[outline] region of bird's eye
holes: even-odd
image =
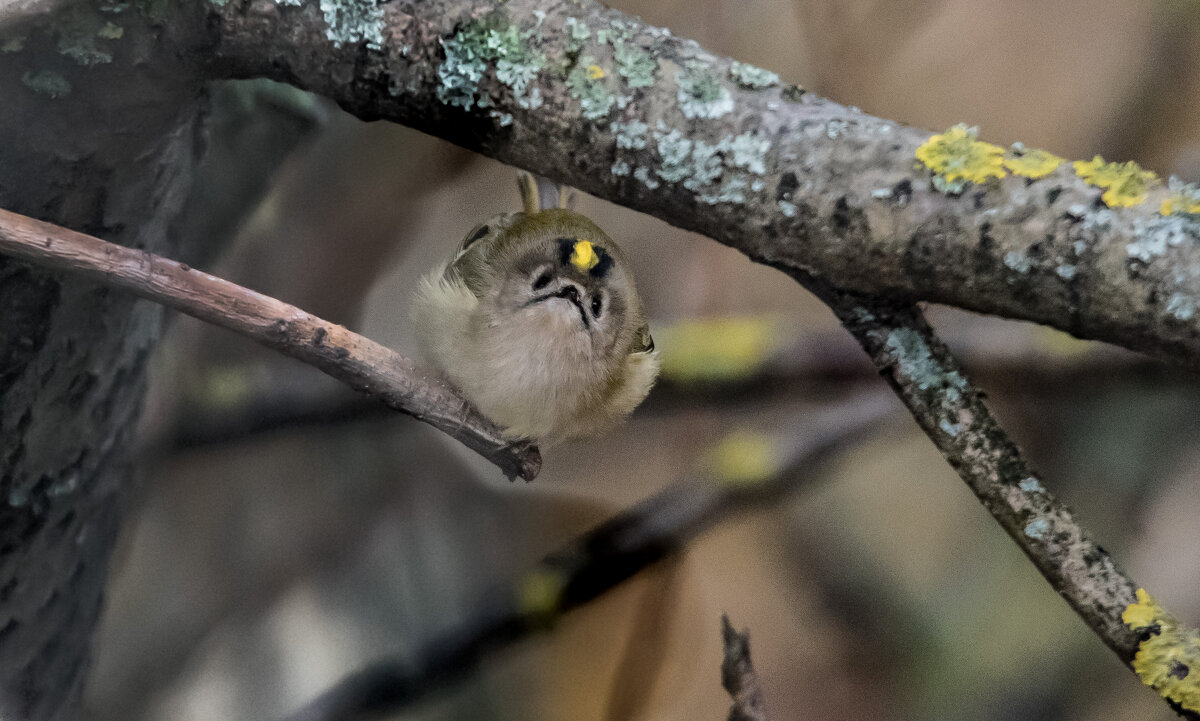
[[[541,290],[548,286],[552,279],[550,273],[544,272],[540,275],[539,275],[532,285],[532,289],[535,291]]]
[[[598,295],[593,298],[591,304],[591,310],[594,317],[599,318],[601,314],[603,306],[601,297]]]

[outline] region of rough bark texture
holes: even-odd
[[[160,309],[110,289],[37,269],[0,256],[0,715],[12,719],[76,719],[91,632],[100,607],[119,508],[119,492],[128,473],[128,440],[140,401],[146,360],[160,326]],[[198,147],[198,88],[163,49],[157,22],[125,5],[121,16],[86,6],[56,7],[54,13],[0,24],[5,53],[0,64],[0,146],[0,206],[112,239],[125,245],[169,251],[165,228],[188,185]],[[115,19],[122,25],[124,40],[108,37],[117,33],[105,24]]]
[[[845,327],[853,334],[925,432],[998,523],[1012,537],[1052,586],[1127,666],[1136,652],[1138,638],[1121,619],[1123,611],[1136,600],[1137,585],[1042,483],[984,403],[982,394],[966,377],[964,371],[915,306],[860,297],[802,278],[834,311]]]
[[[931,133],[859,112],[766,80],[667,32],[586,0],[550,3],[522,0],[503,3],[399,0],[381,5],[346,2],[340,13],[264,0],[233,0],[214,11],[219,30],[213,73],[278,78],[331,97],[362,118],[394,120],[712,237],[758,260],[824,279],[848,290],[913,300],[928,300],[1038,322],[1200,367],[1200,224],[1192,217],[1159,215],[1162,187],[1137,207],[1110,210],[1067,163],[1038,181],[1012,175],[950,195],[937,190],[914,157]]]

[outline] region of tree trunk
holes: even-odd
[[[128,450],[142,395],[147,358],[159,333],[162,309],[124,294],[0,257],[0,715],[7,719],[76,719],[91,635],[100,608],[120,507],[121,493],[129,475]],[[165,230],[188,190],[201,144],[202,92],[160,47],[165,47],[161,20],[149,16],[154,7],[117,2],[53,8],[51,13],[21,20],[0,16],[0,148],[0,207],[170,256],[174,243]]]

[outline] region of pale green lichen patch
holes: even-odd
[[[983,183],[990,179],[998,179],[1006,175],[1003,165],[1004,150],[995,145],[978,140],[978,128],[959,124],[941,134],[933,136],[915,151],[915,158],[934,173],[933,184],[940,192],[959,193],[964,189],[966,183]]]
[[[729,71],[731,78],[740,86],[750,89],[762,89],[779,84],[780,78],[776,73],[749,64],[733,61],[730,66]]]
[[[680,110],[688,119],[716,119],[732,111],[734,106],[731,93],[703,66],[698,64],[677,71],[675,78],[678,88],[677,98]]]
[[[1005,254],[1003,261],[1006,267],[1018,273],[1023,274],[1028,273],[1032,266],[1032,260],[1022,251],[1011,251]]]
[[[670,131],[661,120],[654,133],[655,148],[662,160],[655,172],[661,180],[681,185],[696,194],[696,199],[705,204],[744,203],[749,193],[761,193],[767,185],[761,177],[766,171],[766,155],[770,144],[753,133],[744,133],[739,136],[723,138],[714,144],[702,139],[691,139],[675,128]]]
[[[850,127],[850,122],[840,119],[831,119],[825,125],[825,133],[827,138],[831,140],[836,140],[848,131]]]
[[[1200,215],[1200,184],[1192,183],[1186,183],[1173,174],[1168,181],[1168,188],[1171,195],[1161,203],[1160,210],[1161,215]]]
[[[7,53],[12,53],[21,51],[24,47],[26,39],[25,36],[16,36],[3,40],[0,44],[0,52]]]
[[[618,74],[624,79],[630,88],[650,87],[654,84],[658,66],[657,60],[649,53],[631,42],[623,41],[617,41],[613,48],[614,58]]]
[[[591,56],[583,56],[568,75],[566,82],[570,95],[580,102],[583,117],[590,120],[598,120],[608,116],[616,102],[616,98],[609,90],[605,81],[607,74],[597,65]]]
[[[89,66],[112,62],[113,57],[108,44],[123,37],[123,28],[107,20],[101,15],[84,6],[77,6],[66,11],[58,24],[57,51],[80,65]]]
[[[1128,207],[1140,204],[1147,199],[1149,189],[1159,181],[1153,172],[1141,169],[1136,162],[1116,163],[1105,162],[1101,156],[1097,155],[1090,161],[1074,161],[1073,166],[1078,176],[1092,185],[1105,190],[1101,198],[1108,207]]]
[[[675,128],[665,133],[665,127],[661,122],[655,134],[657,149],[662,161],[657,173],[660,178],[669,183],[679,183],[692,175],[691,161],[692,141],[684,136],[682,132]]]
[[[949,420],[944,418],[939,421],[939,428],[946,434],[952,437],[957,437],[962,429],[962,424],[957,423],[953,423]]]
[[[29,87],[35,92],[53,99],[64,97],[71,92],[72,87],[68,80],[60,74],[50,70],[44,69],[36,72],[28,71],[21,76],[22,83]]]
[[[96,33],[97,37],[109,40],[114,40],[122,38],[124,30],[122,27],[110,22],[106,22]]]
[[[729,148],[732,154],[732,161],[734,166],[745,169],[754,174],[760,175],[766,172],[765,161],[767,152],[770,147],[770,141],[752,132],[747,132],[734,137],[729,144]]]
[[[1031,476],[1022,480],[1018,483],[1018,487],[1023,491],[1027,493],[1044,493],[1045,489],[1037,478]]]
[[[1200,632],[1180,622],[1156,602],[1142,587],[1136,591],[1136,601],[1126,607],[1122,614],[1122,621],[1141,638],[1131,666],[1143,682],[1183,709],[1192,712],[1200,712]]]
[[[1181,293],[1174,293],[1169,298],[1166,307],[1167,312],[1178,321],[1185,322],[1192,320],[1195,316],[1197,307],[1197,302],[1195,298]]]
[[[320,8],[327,24],[326,37],[336,47],[363,42],[369,47],[375,49],[381,48],[384,42],[384,22],[383,9],[373,0],[320,0]]]
[[[1027,523],[1023,530],[1026,536],[1037,541],[1044,541],[1050,533],[1051,529],[1051,524],[1049,520],[1043,517],[1038,517]]]
[[[1200,225],[1191,220],[1188,215],[1176,215],[1166,216],[1156,215],[1149,218],[1137,218],[1134,222],[1134,234],[1137,240],[1126,245],[1127,255],[1146,263],[1166,254],[1169,248],[1182,246],[1193,247],[1200,244]]]
[[[563,28],[568,40],[568,48],[569,52],[578,53],[582,48],[584,43],[590,39],[591,35],[591,29],[582,21],[574,17],[568,17],[564,22]]]
[[[669,129],[660,120],[653,137],[662,162],[656,171],[657,176],[665,182],[678,184],[695,193],[699,201],[709,205],[746,202],[749,193],[760,193],[765,189],[766,155],[770,142],[754,133],[746,133],[722,139],[715,143],[702,139],[690,139],[677,129]]]
[[[896,328],[888,333],[884,342],[885,349],[894,361],[894,376],[898,382],[911,384],[921,391],[930,394],[931,409],[939,419],[939,427],[944,420],[954,432],[944,431],[956,438],[965,426],[961,421],[963,410],[960,406],[969,388],[968,381],[956,370],[946,371],[935,358],[924,337],[918,331],[908,328]]]
[[[545,65],[545,56],[535,48],[533,40],[534,30],[522,31],[499,16],[473,20],[450,37],[441,41],[446,58],[437,70],[440,82],[437,92],[438,100],[445,104],[469,109],[475,105],[486,108],[492,101],[479,87],[488,69],[494,67],[496,79],[511,90],[521,107],[532,109],[540,107],[543,101],[539,89],[532,85]]]
[[[640,150],[646,148],[649,127],[646,123],[636,120],[626,122],[613,122],[610,127],[615,136],[617,149]]]
[[[644,184],[647,189],[653,190],[661,186],[659,181],[650,176],[650,171],[644,167],[639,167],[634,169],[633,173],[633,177]]]

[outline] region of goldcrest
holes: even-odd
[[[617,244],[589,219],[569,209],[567,192],[552,183],[522,173],[518,181],[525,211],[494,216],[469,232],[450,260],[420,279],[412,305],[412,317],[423,354],[484,414],[500,426],[509,438],[533,438],[544,444],[601,433],[628,415],[647,395],[659,373],[659,360],[628,262]]]

